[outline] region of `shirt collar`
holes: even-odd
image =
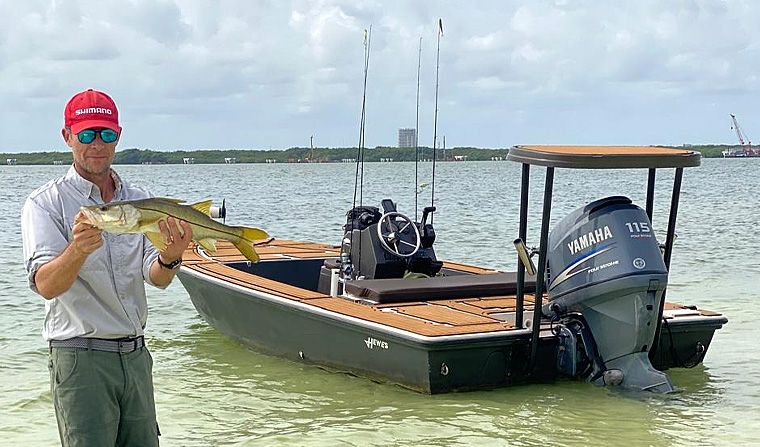
[[[68,182],[69,182],[82,194],[97,201],[102,201],[100,190],[95,184],[84,178],[77,172],[73,163],[64,178]],[[111,168],[110,173],[115,185],[114,200],[118,200],[121,198],[122,186],[122,181],[117,173]]]

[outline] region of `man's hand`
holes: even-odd
[[[168,217],[165,222],[159,220],[159,227],[165,239],[167,246],[160,254],[162,262],[168,264],[181,258],[183,253],[189,245],[192,239],[192,230],[190,226],[187,222],[181,221],[177,222],[173,217]]]
[[[82,217],[84,213],[80,212],[75,219],[75,223],[72,229],[73,240],[70,243],[71,249],[77,253],[84,256],[85,258],[103,245],[102,231],[98,228],[87,223],[78,220]]]

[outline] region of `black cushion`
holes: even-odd
[[[479,275],[473,274],[411,279],[376,279],[345,281],[345,291],[354,296],[371,300],[380,303],[394,303],[416,301],[469,298],[506,295],[514,295],[516,291],[516,272],[505,273],[485,274]],[[535,277],[525,276],[525,293],[535,292]]]

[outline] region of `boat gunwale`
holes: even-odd
[[[416,333],[409,330],[398,328],[385,324],[375,322],[312,305],[306,300],[302,301],[249,288],[229,282],[207,273],[200,271],[192,266],[183,265],[179,272],[215,283],[225,288],[234,290],[273,303],[299,309],[315,315],[329,318],[360,327],[406,339],[426,346],[435,345],[446,345],[450,346],[452,342],[495,341],[525,337],[531,334],[532,328],[514,328],[506,330],[476,332],[463,334],[430,336]],[[323,296],[327,298],[332,298],[328,295]]]

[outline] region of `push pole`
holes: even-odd
[[[671,259],[675,233],[676,220],[680,196],[680,192],[683,174],[683,168],[676,168],[669,217],[664,255],[664,261],[669,277]],[[664,310],[665,298],[667,286],[662,294],[661,300],[658,312],[657,325],[653,341],[649,351],[650,360],[653,360],[653,354],[657,349],[660,339],[660,334],[662,327],[663,314]]]
[[[536,363],[537,352],[541,322],[541,315],[542,301],[544,290],[544,278],[547,261],[547,250],[553,187],[554,167],[547,167],[545,185],[542,219],[540,238],[539,259],[539,264],[536,276],[536,287],[532,327],[531,350],[529,369],[529,375],[534,370]]]
[[[653,219],[654,195],[655,184],[656,168],[650,168],[648,174],[648,181],[646,201],[646,212],[651,224]]]
[[[527,232],[528,192],[529,194],[530,172],[530,165],[524,162],[522,165],[521,190],[521,196],[519,218],[519,227],[518,236],[523,242],[526,240]],[[518,254],[517,280],[516,297],[516,309],[515,326],[523,329],[524,299],[525,268]]]

